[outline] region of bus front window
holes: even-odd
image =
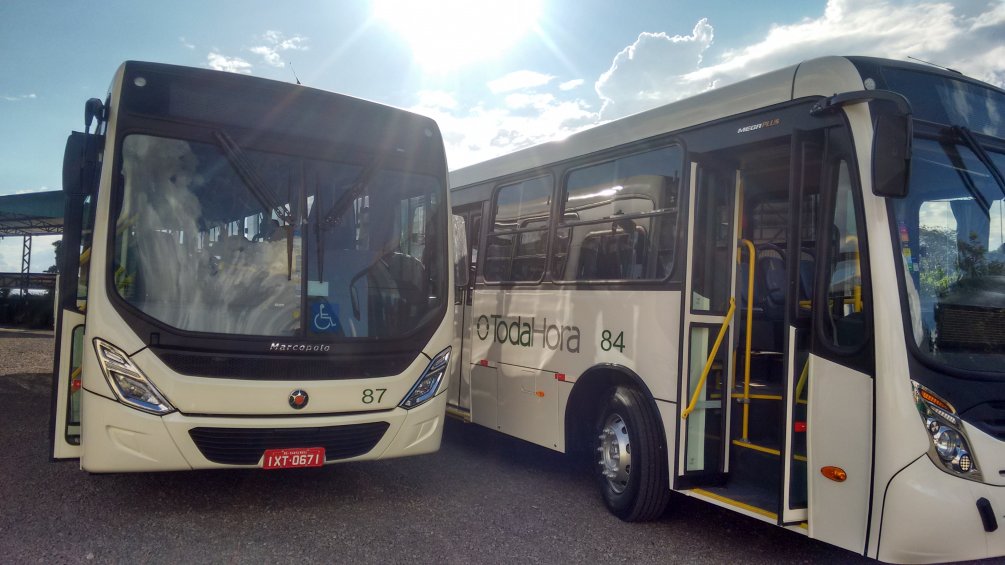
[[[443,213],[445,187],[431,177],[383,168],[376,161],[347,163],[317,160],[240,148],[224,134],[217,134],[218,144],[133,134],[123,139],[119,208],[115,226],[115,247],[111,268],[115,292],[129,305],[164,325],[186,331],[242,335],[341,338],[394,338],[419,328],[441,310],[446,292],[446,240],[437,218]]]
[[[1005,190],[993,176],[1005,167],[1005,153],[987,143],[979,147],[956,138],[947,128],[935,135],[922,134],[915,139],[910,191],[907,198],[893,202],[904,269],[913,337],[924,356],[943,365],[967,371],[999,371],[1005,361],[1005,205]],[[982,149],[991,162],[981,161]]]

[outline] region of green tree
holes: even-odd
[[[62,263],[62,240],[57,240],[51,244],[54,246],[55,264],[47,269],[45,272],[50,273],[54,273],[58,274],[60,271],[60,266]]]

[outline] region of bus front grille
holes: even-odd
[[[381,439],[390,425],[386,422],[369,423],[322,427],[302,428],[226,428],[200,427],[189,430],[190,436],[205,458],[215,463],[237,465],[258,465],[265,450],[271,449],[307,447],[325,447],[326,461],[330,461],[358,456],[369,452]]]

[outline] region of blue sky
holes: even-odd
[[[566,135],[597,124],[815,56],[830,54],[871,55],[903,59],[910,56],[931,60],[1001,86],[1005,83],[1005,0],[963,0],[955,2],[916,0],[819,0],[756,2],[645,0],[623,3],[593,0],[342,0],[289,2],[177,0],[159,3],[129,1],[77,2],[50,0],[5,0],[0,7],[0,194],[60,189],[62,150],[69,131],[82,128],[84,100],[104,95],[114,70],[123,60],[138,59],[241,72],[291,82],[294,68],[302,83],[414,110],[435,117],[444,133],[451,169]],[[21,238],[0,239],[0,272],[20,270]],[[36,237],[32,271],[40,271],[52,264],[50,240]]]

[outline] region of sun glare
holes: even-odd
[[[402,36],[409,44],[416,62],[426,69],[444,71],[471,64],[503,54],[537,23],[541,0],[374,0],[374,15]]]

